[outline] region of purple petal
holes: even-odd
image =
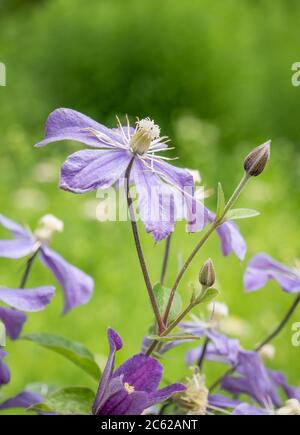
[[[7,366],[3,362],[2,360],[5,358],[6,354],[5,352],[0,349],[0,388],[1,386],[1,385],[5,385],[9,383],[10,381],[10,372]]]
[[[42,259],[46,266],[50,268],[61,285],[64,291],[64,297],[65,301],[64,308],[64,313],[66,313],[72,309],[83,304],[87,303],[90,299],[93,292],[94,284],[93,279],[82,271],[70,264],[58,254],[44,245],[41,251]]]
[[[112,147],[104,140],[100,140],[99,137],[88,130],[91,129],[101,133],[104,137],[111,138],[114,140],[120,141],[121,139],[117,132],[109,129],[88,117],[74,110],[62,108],[56,110],[50,114],[46,122],[45,139],[37,144],[36,145],[37,147],[41,147],[53,142],[64,140],[72,140],[80,142],[93,147]]]
[[[31,239],[31,235],[27,229],[13,221],[2,215],[0,215],[0,225],[1,225],[12,233],[15,237],[20,238],[27,238]]]
[[[147,407],[148,393],[138,391],[129,393],[124,389],[123,390],[110,397],[103,405],[100,411],[97,415],[140,415]]]
[[[269,369],[269,374],[274,383],[279,387],[282,388],[286,395],[288,399],[295,399],[299,401],[300,401],[300,388],[291,386],[289,385],[287,380],[284,374],[280,372],[270,371]]]
[[[210,395],[209,398],[209,405],[219,408],[235,408],[241,404],[241,402],[237,400],[236,400],[217,394],[213,395]]]
[[[32,406],[42,402],[43,401],[43,397],[35,393],[33,393],[29,391],[25,391],[9,399],[0,405],[0,410],[18,408],[28,408]]]
[[[3,323],[5,326],[7,335],[9,336],[11,340],[16,340],[19,336],[22,330],[23,326],[27,319],[26,315],[23,313],[13,309],[4,307],[0,307],[0,319]]]
[[[136,355],[129,359],[116,370],[113,376],[123,376],[123,380],[127,383],[135,388],[135,390],[148,392],[149,393],[155,391],[159,385],[162,376],[163,368],[159,362],[155,359],[147,356],[141,353],[141,354]]]
[[[130,162],[131,156],[128,151],[114,151],[92,150],[83,150],[75,153],[68,157],[61,169],[61,179],[60,186],[62,189],[76,193],[83,193],[98,189],[98,188],[105,189],[113,185],[125,172]]]
[[[138,197],[139,215],[145,226],[147,232],[152,234],[155,240],[158,242],[162,240],[170,234],[174,229],[175,218],[174,213],[174,197],[170,188],[164,183],[160,179],[156,174],[149,169],[143,166],[143,163],[136,160],[132,171],[135,184],[137,189]]]
[[[30,312],[40,311],[44,309],[50,302],[54,294],[55,287],[45,286],[33,289],[14,289],[0,288],[0,300],[4,302],[12,307],[17,309],[21,311]]]
[[[93,414],[96,415],[98,414],[104,399],[106,391],[111,380],[114,368],[115,357],[115,353],[122,348],[123,344],[121,339],[117,333],[109,327],[107,334],[110,350],[108,360],[105,368],[102,375],[99,387],[97,393],[95,402],[93,406]]]
[[[259,289],[265,285],[269,280],[273,280],[277,281],[283,290],[289,293],[296,293],[300,291],[300,276],[291,269],[279,263],[269,256],[263,253],[257,255],[250,260],[244,278],[244,284],[246,291],[254,291]]]
[[[180,392],[185,391],[186,387],[182,384],[178,383],[174,384],[172,384],[160,390],[150,393],[148,396],[147,408],[161,402],[163,402],[168,399],[175,394],[176,394]]]
[[[22,258],[28,255],[34,251],[35,242],[34,240],[26,239],[17,239],[13,240],[1,240],[0,243],[0,257],[12,259],[17,259]]]
[[[232,415],[239,416],[247,416],[245,415],[252,416],[256,416],[269,415],[269,412],[266,410],[255,407],[244,403],[245,404],[240,404],[234,411]]]

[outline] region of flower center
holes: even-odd
[[[287,401],[285,406],[279,409],[276,414],[279,415],[300,415],[300,404],[298,400],[294,399],[291,399]]]
[[[130,394],[133,394],[131,393],[135,392],[135,388],[127,383],[125,381],[124,386],[125,390]]]
[[[42,243],[50,243],[54,234],[57,232],[62,232],[64,228],[64,224],[63,222],[52,215],[46,215],[40,219],[39,225],[35,233],[36,238]]]
[[[149,118],[144,119],[140,120],[136,123],[136,128],[134,133],[130,141],[130,146],[133,152],[141,155],[148,151],[152,141],[156,139],[159,139],[160,135],[160,130],[159,126],[154,123],[154,121]]]

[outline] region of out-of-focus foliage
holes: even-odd
[[[263,175],[251,183],[240,201],[241,206],[261,210],[262,216],[240,225],[248,241],[249,255],[265,250],[282,261],[291,262],[300,255],[299,230],[300,157],[299,152],[300,131],[299,127],[300,89],[291,86],[292,64],[299,60],[299,34],[300,4],[298,0],[201,0],[90,0],[86,2],[79,0],[2,0],[0,4],[0,59],[7,67],[7,86],[0,89],[0,212],[34,227],[42,214],[52,212],[65,221],[66,231],[55,239],[55,247],[68,259],[95,277],[96,289],[92,302],[63,318],[59,318],[60,297],[43,313],[31,316],[25,332],[53,332],[83,343],[104,358],[106,353],[105,328],[109,325],[119,330],[126,344],[121,359],[139,350],[139,344],[151,321],[145,291],[127,223],[99,223],[94,219],[97,203],[94,194],[83,196],[70,195],[57,189],[59,166],[67,154],[79,147],[74,144],[54,144],[43,150],[35,150],[31,146],[43,136],[43,125],[49,112],[58,107],[71,107],[113,126],[115,114],[135,117],[152,116],[162,127],[163,134],[171,136],[181,166],[199,169],[207,188],[216,187],[221,180],[227,197],[241,175],[243,158],[250,148],[270,138],[274,140],[270,165]],[[188,281],[195,279],[204,260],[212,256],[217,270],[222,299],[228,303],[233,314],[250,322],[235,320],[234,333],[249,331],[242,339],[245,344],[252,345],[273,328],[292,301],[273,284],[259,294],[244,296],[242,289],[242,276],[245,265],[240,265],[235,258],[223,259],[219,252],[218,241],[214,240],[207,246],[187,275],[180,290],[185,301],[189,295]],[[80,384],[92,382],[80,378],[76,369],[60,362],[60,358],[23,341],[8,345],[8,362],[12,369],[12,384],[5,391],[5,395],[17,391],[33,380],[67,385],[73,382]],[[299,349],[291,348],[289,328],[277,341],[277,357],[274,367],[285,369],[294,383],[299,382]],[[178,256],[187,256],[198,237],[185,235],[183,225],[179,225],[174,239],[168,287],[176,274]],[[0,260],[0,285],[17,286],[24,263]],[[154,283],[159,277],[163,245],[153,248],[152,240],[143,233],[143,241]],[[177,362],[167,361],[167,378],[184,373],[183,351],[172,354]],[[41,266],[36,265],[30,283],[36,285],[52,283],[52,278]],[[216,194],[207,201],[215,207]]]

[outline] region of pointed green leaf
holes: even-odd
[[[197,303],[201,304],[208,303],[209,303],[215,299],[220,293],[217,289],[211,288],[209,288],[202,293],[197,300]]]
[[[261,214],[258,211],[250,209],[233,209],[227,212],[226,218],[227,220],[231,220],[244,219],[258,216]]]
[[[163,315],[166,309],[168,302],[170,296],[171,290],[165,287],[161,286],[161,284],[160,283],[156,283],[153,288],[153,292],[154,292],[159,310],[161,315]],[[178,292],[176,292],[170,312],[169,317],[169,321],[173,320],[177,317],[181,310],[182,306],[182,300]]]
[[[74,342],[67,339],[63,337],[57,336],[50,334],[39,333],[35,334],[30,334],[21,338],[33,342],[43,347],[53,351],[63,356],[70,361],[82,369],[96,380],[99,381],[100,379],[101,373],[100,369],[95,361],[93,354],[85,347],[80,343]]]
[[[27,410],[31,411],[56,414],[61,415],[92,415],[92,407],[95,400],[95,393],[91,390],[87,388],[81,387],[69,387],[57,391],[47,396],[44,402],[37,404]]]
[[[225,207],[225,197],[222,185],[221,183],[218,183],[218,194],[217,205],[217,209],[216,218],[218,219],[223,215]]]

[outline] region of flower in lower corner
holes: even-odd
[[[275,280],[281,287],[285,291],[289,293],[300,293],[300,275],[299,271],[290,268],[276,261],[267,254],[261,253],[252,258],[249,263],[244,276],[244,286],[247,292],[255,291],[265,286],[269,280]]]
[[[64,292],[64,314],[76,307],[86,303],[90,300],[93,291],[94,285],[93,279],[88,275],[74,266],[70,264],[56,252],[49,248],[49,245],[55,232],[61,232],[63,229],[63,222],[51,215],[44,216],[40,221],[38,229],[33,234],[27,229],[2,215],[0,215],[0,224],[12,233],[13,239],[9,240],[0,240],[0,257],[15,259],[24,258],[22,257],[37,255],[45,266],[49,268],[61,285]],[[14,319],[21,322],[21,319]]]
[[[188,232],[194,232],[202,229],[206,222],[206,213],[202,205],[195,200],[193,176],[186,170],[175,167],[167,162],[170,158],[160,154],[170,150],[167,146],[168,138],[160,136],[160,128],[149,118],[138,120],[134,129],[128,124],[124,128],[118,120],[118,128],[110,129],[76,111],[69,109],[56,109],[48,118],[46,125],[46,136],[44,140],[38,143],[36,147],[41,147],[53,142],[64,140],[74,140],[85,144],[94,149],[83,150],[75,153],[68,157],[61,169],[61,175],[60,188],[75,193],[84,193],[98,189],[105,189],[114,185],[125,177],[126,171],[132,161],[129,183],[137,187],[139,212],[147,232],[151,233],[157,242],[162,240],[172,232],[176,221],[186,219],[188,223]]]
[[[172,384],[162,389],[158,389],[163,373],[163,369],[160,363],[155,359],[142,354],[135,355],[124,363],[116,370],[114,370],[115,353],[122,348],[122,340],[114,330],[108,329],[108,338],[110,349],[109,357],[101,379],[93,409],[93,415],[139,415],[148,408],[158,403],[165,401],[173,395],[186,389],[182,384]]]

